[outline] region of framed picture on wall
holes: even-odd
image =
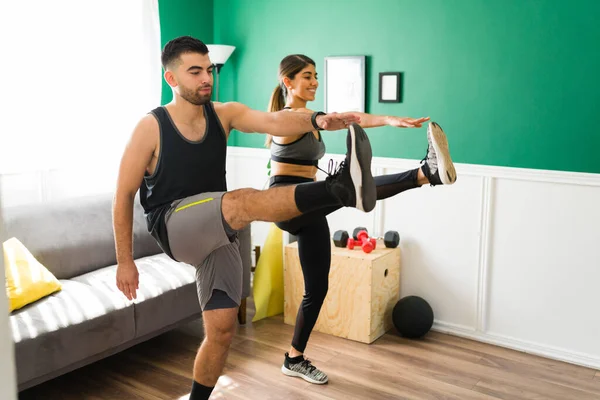
[[[399,72],[383,72],[379,74],[379,103],[401,103],[401,86],[402,74]]]
[[[324,111],[328,113],[335,112],[365,112],[365,95],[366,87],[365,83],[366,77],[365,56],[336,56],[334,57],[325,57],[324,69],[325,99]]]

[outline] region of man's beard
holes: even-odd
[[[211,99],[212,92],[207,94],[201,94],[197,91],[191,90],[183,87],[180,93],[181,97],[192,104],[199,106],[209,103]]]

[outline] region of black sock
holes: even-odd
[[[203,385],[200,384],[194,380],[192,385],[192,389],[190,395],[189,400],[208,400],[214,388],[215,387],[207,387]]]
[[[294,357],[293,358],[289,357],[289,353],[286,353],[285,356],[287,359],[289,363],[294,364],[304,361],[304,359],[303,355],[301,355]]]
[[[328,190],[326,181],[320,181],[316,182],[302,183],[296,186],[295,193],[295,201],[299,211],[303,213],[330,206],[341,205],[339,200]]]

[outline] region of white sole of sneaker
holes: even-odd
[[[439,177],[443,184],[448,185],[454,183],[456,180],[456,171],[449,152],[449,147],[447,138],[441,127],[436,122],[431,122],[428,126],[428,134],[430,135],[432,143],[438,159],[438,163]]]
[[[297,372],[292,371],[288,369],[283,365],[282,365],[281,369],[282,373],[288,376],[293,377],[299,377],[303,379],[308,382],[315,384],[324,384],[328,382],[328,378],[325,379],[325,381],[317,381]]]
[[[369,213],[374,207],[376,202],[376,188],[373,177],[371,175],[371,167],[372,151],[366,134],[359,125],[351,124],[349,130],[351,138],[352,152],[350,159],[350,175],[355,188],[356,202],[356,208]]]
[[[356,149],[356,134],[354,126],[350,125],[349,130],[350,131],[352,147],[351,146],[352,151],[350,163],[350,175],[355,188],[356,208],[363,210],[363,204],[361,192],[362,184],[362,173],[360,165],[358,159]]]

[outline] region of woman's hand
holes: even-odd
[[[390,116],[389,118],[388,125],[396,127],[415,128],[420,128],[424,122],[430,121],[430,117],[415,118],[401,117],[394,117]]]

